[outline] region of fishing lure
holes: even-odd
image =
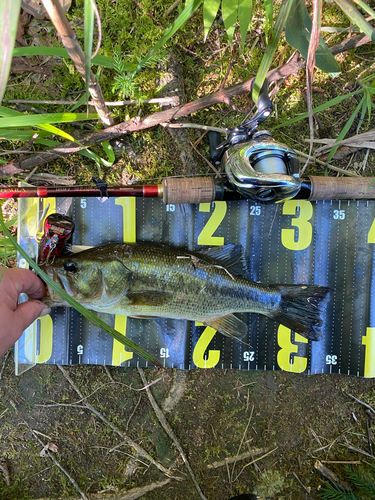
[[[74,231],[75,225],[72,219],[64,215],[56,213],[48,216],[45,221],[44,226],[44,234],[39,244],[38,260],[40,264],[45,264],[66,253],[68,253],[68,246],[71,240]]]

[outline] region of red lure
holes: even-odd
[[[53,259],[62,255],[66,251],[66,247],[72,237],[75,226],[73,220],[66,216],[61,214],[56,213],[48,216],[45,221],[44,228],[44,235],[39,244],[39,252],[38,261],[42,264],[48,262],[51,258]]]

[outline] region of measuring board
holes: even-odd
[[[137,319],[97,313],[102,319],[159,358],[165,366],[183,369],[206,368],[252,370],[282,370],[300,373],[341,373],[375,378],[375,270],[374,263],[375,241],[375,201],[318,201],[292,200],[281,204],[259,205],[248,200],[206,203],[194,205],[165,205],[157,198],[66,198],[20,199],[19,213],[24,215],[19,230],[19,243],[34,257],[37,247],[35,237],[42,212],[49,206],[46,216],[53,212],[67,213],[75,220],[76,228],[72,244],[96,246],[110,242],[154,242],[195,251],[203,248],[230,243],[243,245],[250,267],[249,279],[266,284],[285,284],[294,283],[323,285],[332,288],[331,296],[325,310],[323,336],[320,341],[312,342],[267,318],[253,313],[238,315],[248,324],[248,335],[242,342],[226,337],[209,327],[182,320],[158,319]],[[50,315],[37,320],[22,336],[16,347],[16,371],[20,373],[35,363],[120,365],[125,366],[148,366],[148,364],[70,308],[54,308]]]

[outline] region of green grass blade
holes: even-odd
[[[9,74],[17,29],[20,10],[21,0],[2,0],[1,3],[0,30],[0,44],[1,48],[0,55],[0,103],[2,100],[5,92]]]
[[[89,88],[91,68],[92,47],[93,43],[94,21],[94,16],[95,16],[93,7],[92,0],[84,0],[84,44],[85,66],[85,90],[87,95]]]
[[[360,110],[365,103],[365,97],[364,95],[354,111],[342,130],[338,136],[336,140],[336,142],[338,142],[344,139],[355,119]],[[329,155],[327,159],[327,163],[329,163],[333,157],[338,148],[338,146],[331,148]]]
[[[354,4],[355,3],[359,6],[366,12],[374,19],[375,19],[375,11],[369,7],[366,3],[361,0],[353,0]]]
[[[222,0],[222,5],[221,7],[224,26],[226,30],[230,46],[232,46],[234,32],[236,25],[237,19],[238,5],[237,1],[229,0]]]
[[[50,147],[54,147],[58,145],[61,145],[61,143],[57,141],[49,139],[36,139],[34,142],[38,144],[41,144]]]
[[[39,126],[46,124],[54,123],[68,123],[73,121],[90,120],[97,119],[98,117],[97,113],[50,113],[48,114],[25,115],[19,116],[14,116],[10,122],[8,118],[0,118],[0,128],[16,127],[20,127]]]
[[[270,37],[272,33],[273,19],[273,0],[264,0],[266,18],[265,27],[265,32],[267,43],[267,45],[270,41]]]
[[[68,140],[73,142],[77,142],[74,137],[62,130],[48,123],[40,126],[34,125],[39,128],[45,132],[39,134],[43,136],[54,134],[54,135],[58,135]],[[25,115],[18,111],[0,105],[0,116],[7,117],[12,117],[42,116],[40,115]],[[35,132],[31,131],[23,131],[31,134],[28,138],[29,140]],[[3,130],[2,132],[0,128],[0,135],[3,135]],[[13,118],[12,121],[13,124]],[[44,133],[47,132],[47,134]]]
[[[0,139],[6,139],[10,140],[15,141],[19,140],[26,141],[30,140],[36,132],[34,131],[36,130],[11,130],[1,129],[0,132]],[[47,137],[52,134],[51,133],[44,131],[39,131],[37,132],[39,137]]]
[[[52,134],[60,136],[70,141],[74,142],[78,142],[74,137],[62,130],[50,124],[45,124],[47,125],[40,125],[37,127]]]
[[[253,12],[253,4],[252,0],[239,0],[238,5],[238,17],[240,28],[241,40],[242,50],[244,51],[246,36],[252,18]]]
[[[347,0],[335,0],[336,3],[341,9],[351,20],[355,24],[375,43],[375,31],[373,27],[366,20],[354,6]]]
[[[17,224],[18,220],[18,216],[16,216],[9,220],[10,221],[5,222],[5,226],[8,228],[14,225],[15,224]]]
[[[70,57],[66,49],[58,47],[45,47],[40,46],[36,47],[19,47],[13,49],[13,57],[19,56],[23,57],[37,55],[43,55],[66,58],[69,59]],[[101,55],[96,55],[91,62],[93,65],[97,65],[108,68],[113,69],[113,58]],[[125,63],[127,68],[128,72],[134,71],[137,65],[133,63]]]
[[[89,91],[85,91],[85,93],[80,97],[76,103],[69,111],[72,112],[74,111],[82,105],[87,102],[88,99],[90,94],[89,95]]]
[[[203,13],[204,35],[204,42],[206,42],[206,38],[216,16],[219,9],[221,0],[204,0],[203,9]]]
[[[163,366],[159,360],[140,346],[112,328],[90,311],[77,302],[60,287],[37,265],[17,242],[13,237],[5,225],[1,213],[0,215],[0,224],[3,230],[15,248],[20,254],[37,273],[46,284],[59,294],[63,299],[94,324],[110,335],[116,340],[129,349],[147,361],[157,366],[162,368]]]
[[[194,13],[199,7],[203,0],[191,0],[185,7],[181,13],[177,18],[171,25],[164,33],[160,39],[150,50],[146,55],[138,64],[134,72],[135,73],[139,72],[146,64],[151,58],[153,58],[160,49],[175,33],[179,29],[191,18]]]
[[[346,95],[339,96],[313,109],[312,112],[314,114],[325,110],[332,106],[338,104],[346,99],[350,98],[353,96],[363,92],[363,88],[356,91]],[[276,129],[293,124],[306,118],[308,118],[308,112],[301,114],[274,127],[270,128],[270,130]]]
[[[287,19],[289,15],[293,2],[293,0],[284,0],[281,6],[275,23],[275,27],[273,33],[272,38],[270,42],[267,46],[266,52],[263,57],[255,79],[252,94],[252,98],[254,102],[257,102],[260,90],[264,82],[267,73],[269,69],[272,62],[273,57],[277,47],[278,41],[283,30]]]

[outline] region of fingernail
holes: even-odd
[[[40,317],[46,316],[47,315],[51,312],[51,308],[50,307],[46,307],[48,308],[43,309],[39,316]]]

